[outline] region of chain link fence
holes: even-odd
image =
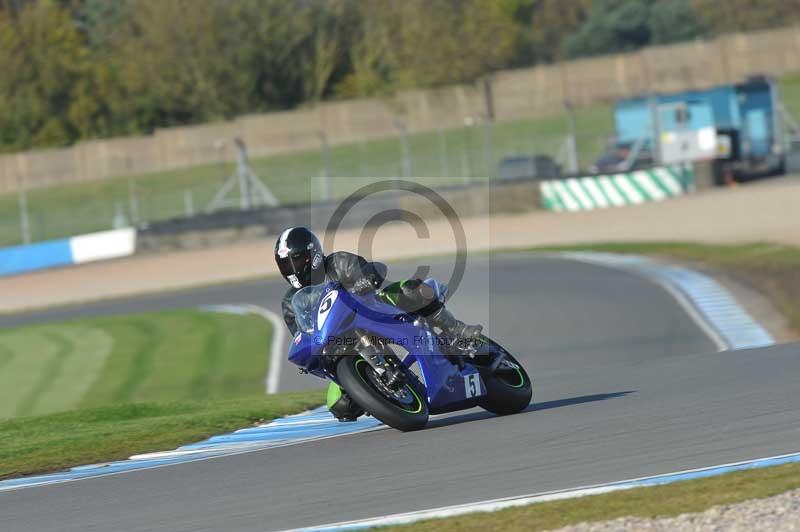
[[[422,184],[440,186],[498,179],[498,164],[506,157],[547,155],[566,171],[571,167],[570,131],[574,131],[575,153],[582,169],[587,167],[604,148],[612,132],[610,109],[598,106],[576,111],[573,129],[565,114],[538,120],[525,120],[494,123],[478,117],[468,117],[461,128],[420,132],[410,131],[398,119],[396,136],[374,141],[331,146],[321,134],[319,149],[250,160],[252,170],[282,204],[338,198],[349,194],[368,179],[409,178]],[[221,163],[152,174],[36,190],[0,197],[0,247],[65,237],[205,212],[217,192],[236,170],[235,163]],[[241,192],[235,186],[232,194]]]

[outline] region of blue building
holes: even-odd
[[[761,175],[780,172],[783,168],[785,141],[777,88],[774,80],[764,77],[754,77],[743,83],[670,94],[655,94],[619,100],[614,109],[617,147],[632,152],[630,160],[649,160],[655,164],[682,162],[713,161],[740,175]]]

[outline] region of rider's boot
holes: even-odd
[[[478,338],[482,331],[482,325],[469,325],[455,318],[451,312],[443,306],[437,311],[428,317],[429,324],[438,327],[443,331],[444,335],[457,340],[472,340]]]
[[[355,422],[357,418],[365,413],[363,409],[356,404],[349,395],[334,382],[330,382],[327,397],[327,405],[330,412],[341,422]]]

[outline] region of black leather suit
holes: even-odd
[[[380,263],[370,262],[358,255],[347,252],[335,252],[325,257],[324,262],[327,281],[339,281],[346,290],[356,293],[363,293],[380,288],[384,281],[385,266]],[[392,284],[382,292],[392,292],[387,299],[406,312],[417,312],[426,316],[435,312],[443,305],[436,298],[432,290],[419,280],[410,280]],[[298,329],[295,319],[295,313],[291,301],[298,289],[291,287],[287,291],[282,300],[282,310],[283,318],[292,335],[296,334]]]

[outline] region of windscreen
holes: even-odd
[[[310,333],[314,331],[314,320],[317,308],[320,298],[324,295],[326,284],[320,284],[301,288],[292,298],[292,305],[294,309],[296,322],[299,329],[303,332]]]

